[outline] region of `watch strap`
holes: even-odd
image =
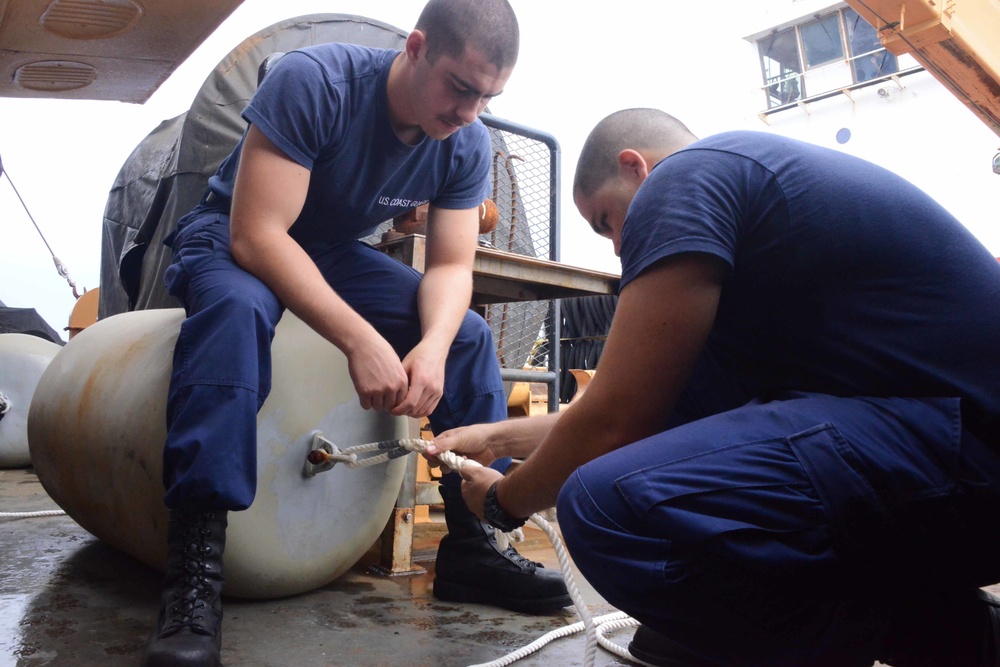
[[[491,485],[486,494],[484,500],[484,519],[491,525],[505,532],[510,532],[524,525],[527,518],[518,518],[511,515],[502,508],[499,503],[497,497],[497,488],[500,480],[498,480]]]

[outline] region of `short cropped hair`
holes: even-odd
[[[519,47],[519,29],[516,17],[507,0],[429,0],[419,16],[415,28],[424,32],[427,38],[427,57],[432,62],[443,53],[455,59],[463,57],[467,46],[477,49],[495,66],[501,70],[513,67],[517,59]]]
[[[629,149],[639,150],[648,149],[668,155],[697,139],[684,124],[672,116],[656,109],[636,108],[616,112],[606,117],[597,124],[586,139],[577,163],[574,181],[573,192],[588,196],[593,194],[610,179],[618,174],[618,156],[622,150]]]

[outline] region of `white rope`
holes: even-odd
[[[0,518],[31,518],[36,517],[59,516],[67,514],[62,510],[47,510],[45,511],[21,512],[0,512]]]
[[[593,667],[599,646],[626,660],[643,665],[649,665],[630,654],[626,648],[620,646],[604,636],[605,632],[621,628],[638,626],[638,622],[619,611],[596,618],[592,616],[576,584],[569,556],[560,537],[553,527],[538,513],[531,515],[530,520],[546,534],[553,546],[570,596],[580,617],[580,622],[552,631],[524,647],[493,661],[470,666],[475,667],[505,667],[537,651],[555,639],[576,634],[584,630],[586,638],[584,667]],[[325,452],[326,460],[341,463],[350,468],[361,468],[386,462],[412,452],[423,454],[431,442],[420,439],[405,439],[382,441],[349,447],[341,450],[323,437],[322,441],[333,449],[334,453]],[[434,455],[445,465],[459,473],[464,466],[481,467],[480,463],[448,451]],[[510,534],[496,529],[497,544],[504,551],[513,539],[521,542],[524,538],[520,529]],[[359,457],[359,455],[380,452],[372,456]]]
[[[45,510],[47,511],[25,512],[0,512],[0,518],[26,518],[52,516],[64,515],[66,513],[62,510]],[[12,407],[12,403],[6,395],[0,392],[0,418],[7,414]]]
[[[79,299],[81,295],[78,293],[76,283],[70,278],[68,270],[59,258],[55,254],[20,194],[10,177],[8,172],[4,170],[2,160],[0,160],[0,176],[6,176],[7,180],[36,230],[49,251],[59,275],[65,279],[71,288],[75,299]]]

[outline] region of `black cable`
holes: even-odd
[[[570,298],[561,300],[561,319],[562,337],[560,341],[561,366],[560,373],[560,402],[568,403],[577,392],[577,383],[569,369],[596,370],[601,356],[614,314],[617,303],[617,295],[597,295],[599,296]]]

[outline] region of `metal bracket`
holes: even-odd
[[[307,477],[312,477],[318,474],[332,469],[337,462],[334,457],[340,456],[342,453],[336,445],[325,438],[321,433],[317,431],[312,436],[309,453],[306,458],[303,473]]]

